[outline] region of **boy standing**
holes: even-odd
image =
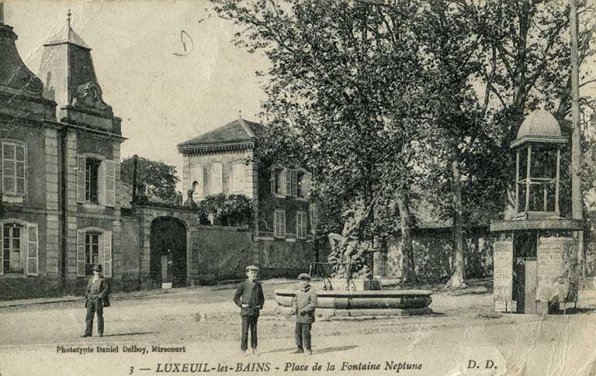
[[[312,289],[310,283],[310,277],[307,273],[302,273],[297,277],[301,283],[301,287],[296,293],[293,303],[293,307],[296,314],[295,341],[296,341],[297,349],[294,353],[303,353],[306,351],[306,355],[312,355],[311,342],[311,326],[315,319],[315,310],[317,303],[317,295]]]
[[[92,337],[93,322],[95,314],[97,314],[97,329],[99,337],[102,337],[104,332],[104,328],[103,307],[110,307],[109,296],[109,285],[102,275],[102,264],[93,265],[93,276],[89,281],[86,290],[86,298],[85,307],[87,308],[85,333],[82,337]]]
[[[241,349],[243,353],[246,353],[248,345],[248,334],[249,328],[251,335],[251,346],[253,354],[258,355],[257,348],[257,322],[260,311],[263,307],[264,303],[264,296],[261,284],[257,281],[258,273],[258,267],[251,265],[246,268],[247,280],[243,281],[238,287],[234,296],[234,301],[237,306],[241,308],[240,314],[242,318],[242,326]]]

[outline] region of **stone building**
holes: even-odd
[[[82,292],[94,263],[102,263],[106,277],[116,276],[122,256],[119,250],[121,232],[120,209],[117,197],[120,174],[121,121],[102,99],[102,91],[95,74],[90,49],[71,27],[69,14],[67,26],[45,43],[40,73],[37,77],[26,67],[18,53],[15,43],[17,37],[12,28],[0,20],[0,139],[2,150],[2,192],[0,226],[2,268],[0,270],[0,296],[12,298]]]
[[[255,215],[250,227],[253,234],[252,261],[260,266],[264,276],[293,275],[296,270],[307,270],[311,261],[315,260],[311,231],[312,221],[309,214],[310,205],[309,200],[310,173],[304,169],[280,165],[264,166],[254,162],[254,153],[260,137],[264,136],[262,125],[241,118],[178,145],[179,152],[183,155],[183,186],[193,192],[194,201],[199,202],[207,196],[220,193],[228,194],[242,194],[255,200]]]

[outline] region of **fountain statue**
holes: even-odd
[[[356,211],[349,209],[344,212],[342,216],[344,220],[344,226],[341,234],[331,233],[328,236],[331,251],[328,257],[328,262],[332,268],[331,278],[338,279],[373,279],[372,272],[366,263],[365,253],[378,251],[372,245],[370,241],[363,241],[360,239],[361,235],[361,229],[367,216],[368,210],[365,213],[358,216]]]

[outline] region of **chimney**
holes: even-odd
[[[0,0],[0,25],[3,25],[4,23],[4,2]]]

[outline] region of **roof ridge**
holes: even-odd
[[[256,136],[254,132],[253,131],[244,120],[240,117],[238,120],[239,123],[242,127],[245,132],[252,138],[256,138]]]
[[[53,36],[49,38],[44,44],[45,46],[49,45],[64,44],[69,44],[76,45],[83,48],[87,49],[91,49],[83,40],[72,28],[69,24],[63,28],[57,33]]]

